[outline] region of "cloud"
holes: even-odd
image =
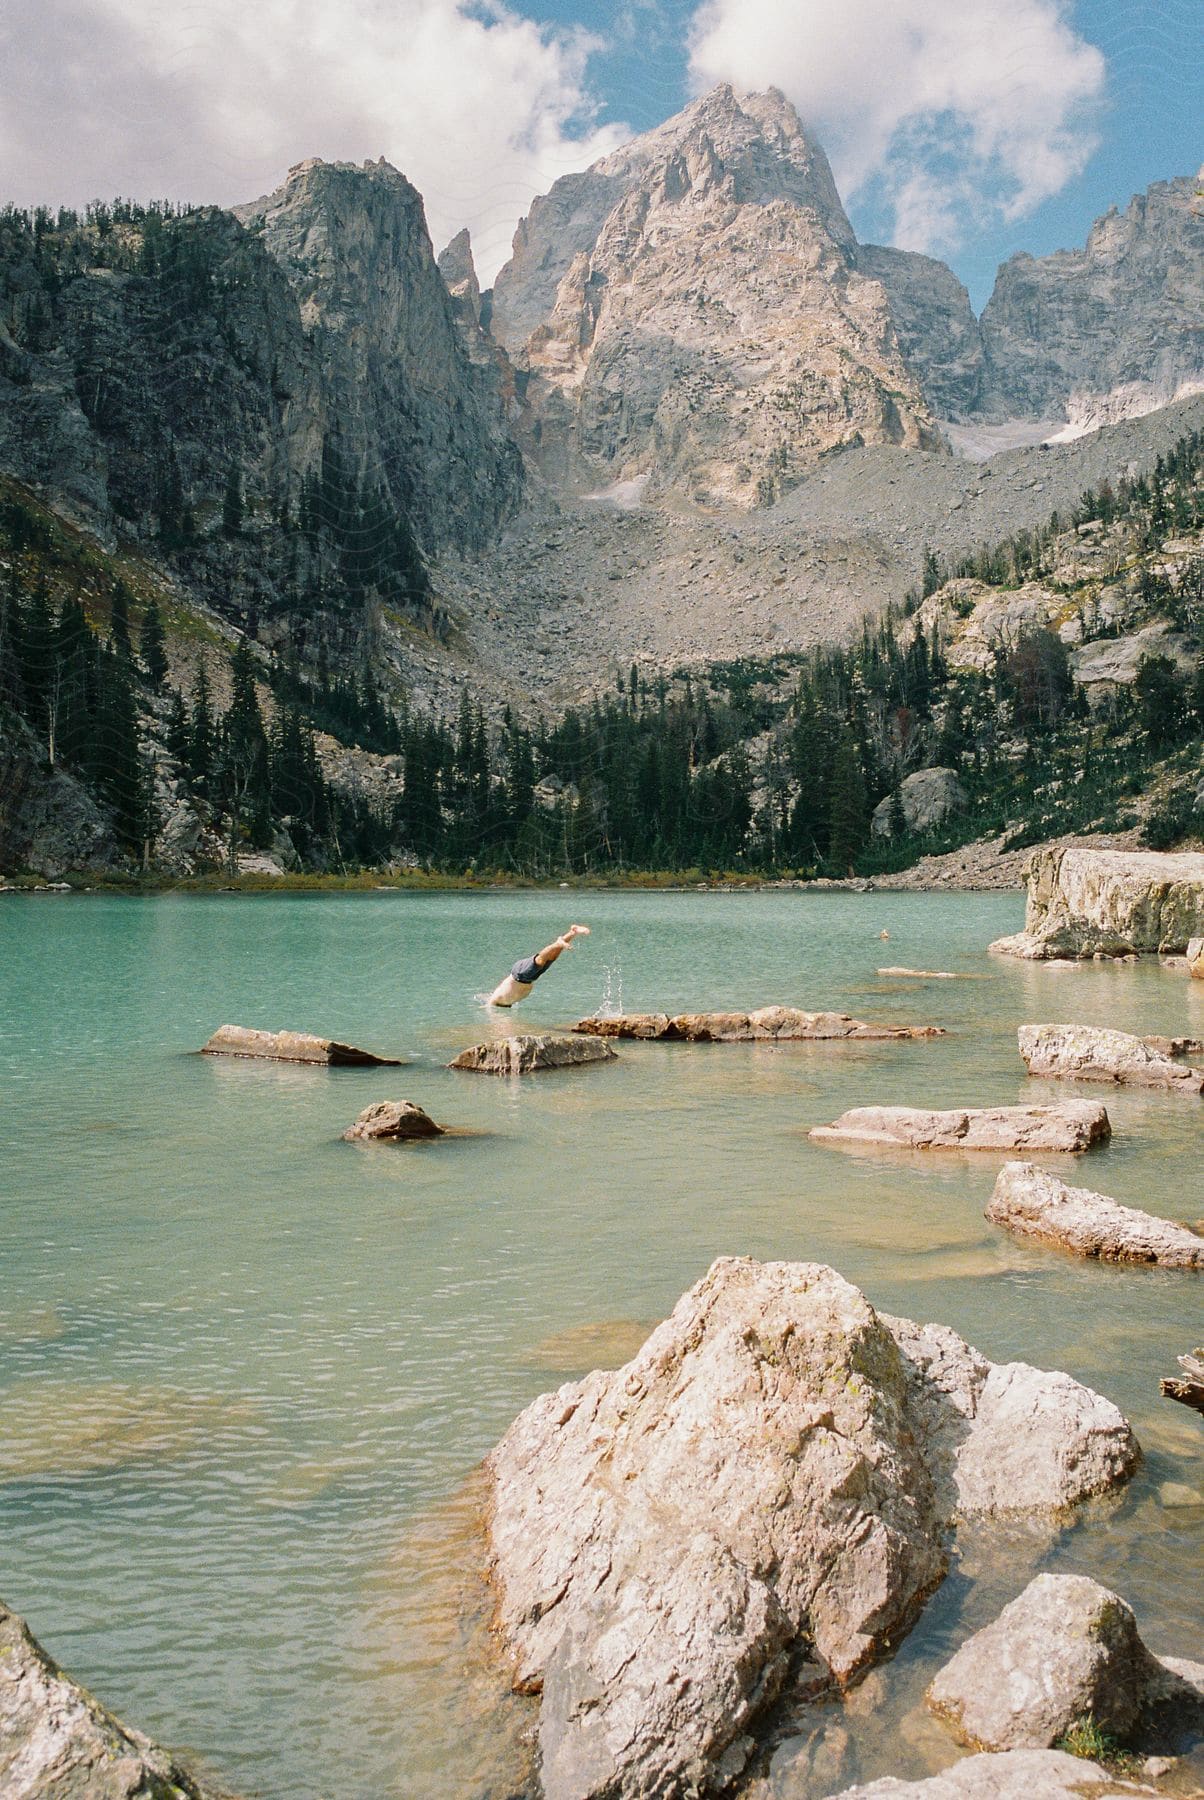
[[[873,193],[893,211],[896,241],[911,249],[947,249],[990,216],[1011,220],[1026,214],[1079,173],[1098,142],[1091,124],[1105,84],[1105,58],[1070,27],[1065,0],[820,0],[704,0],[695,18],[691,44],[691,79],[699,91],[723,79],[748,90],[775,85],[786,93],[827,149],[845,199]]]
[[[70,204],[118,194],[231,204],[272,190],[291,165],[309,156],[360,161],[384,154],[423,192],[436,249],[464,224],[471,228],[482,281],[488,282],[507,255],[514,225],[534,196],[567,170],[580,169],[628,135],[617,127],[598,127],[585,70],[596,41],[584,32],[543,29],[498,0],[191,0],[153,7],[144,0],[10,0],[0,23],[0,64],[6,71],[0,114],[0,202]]]

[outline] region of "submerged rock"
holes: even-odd
[[[121,1723],[54,1662],[35,1640],[22,1619],[0,1603],[0,1790],[7,1800],[231,1800],[229,1796],[193,1774],[176,1757],[143,1734]]]
[[[1016,1750],[997,1755],[984,1754],[967,1757],[938,1774],[914,1782],[888,1777],[840,1791],[832,1800],[1078,1800],[1097,1791],[1107,1795],[1152,1795],[1153,1789],[1121,1780],[1098,1764],[1057,1750]]]
[[[1018,1032],[1018,1047],[1031,1075],[1157,1087],[1198,1095],[1204,1092],[1204,1071],[1160,1053],[1139,1036],[1109,1028],[1064,1024],[1021,1025]]]
[[[1028,1162],[1012,1161],[1001,1168],[985,1217],[1015,1233],[1048,1241],[1082,1256],[1204,1270],[1204,1240],[1182,1225],[1158,1218],[1087,1189],[1068,1186],[1056,1177]]]
[[[464,1069],[503,1075],[513,1075],[615,1060],[615,1052],[607,1043],[570,1036],[545,1034],[527,1034],[474,1045],[461,1052],[448,1066],[454,1069]]]
[[[1003,1750],[1053,1747],[1077,1723],[1090,1717],[1102,1733],[1126,1743],[1142,1736],[1149,1750],[1165,1746],[1168,1708],[1178,1708],[1184,1727],[1204,1719],[1204,1666],[1158,1661],[1142,1642],[1132,1610],[1120,1596],[1085,1576],[1039,1574],[995,1621],[968,1639],[930,1685],[926,1696],[929,1706],[948,1723],[958,1741],[978,1749]]]
[[[400,1059],[381,1056],[334,1040],[296,1032],[271,1032],[228,1024],[220,1027],[203,1047],[202,1054],[265,1059],[331,1066],[400,1066]]]
[[[845,1112],[833,1123],[812,1128],[808,1136],[819,1141],[876,1144],[916,1149],[1013,1150],[1081,1152],[1111,1137],[1111,1125],[1104,1105],[1090,1102],[1068,1102],[1063,1104],[936,1110],[892,1106],[855,1108]]]
[[[739,1774],[754,1746],[749,1732],[780,1691],[846,1683],[899,1640],[947,1569],[946,1533],[957,1515],[1064,1507],[1128,1478],[1141,1453],[1117,1408],[1065,1375],[991,1364],[949,1329],[879,1316],[857,1289],[825,1266],[720,1258],[626,1366],[567,1385],[528,1406],[485,1463],[492,1486],[489,1532],[498,1630],[513,1659],[516,1689],[542,1696],[539,1727],[545,1800],[647,1800],[670,1793],[721,1794]]]
[[[575,1033],[604,1037],[619,1037],[694,1042],[733,1042],[795,1040],[890,1040],[925,1038],[945,1034],[938,1026],[901,1026],[867,1023],[837,1012],[808,1012],[792,1007],[772,1005],[749,1012],[734,1011],[686,1013],[672,1016],[662,1013],[593,1016],[579,1020],[573,1027]]]
[[[990,950],[1032,959],[1094,956],[1120,956],[1138,952],[1184,952],[1189,941],[1204,934],[1204,853],[1165,853],[1069,848],[1038,850],[1030,861],[1025,926],[1023,932],[994,941]]]
[[[375,1103],[362,1111],[352,1126],[342,1134],[344,1140],[420,1140],[444,1135],[444,1128],[435,1123],[423,1109],[411,1101],[387,1102]]]

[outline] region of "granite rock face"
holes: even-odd
[[[1019,1049],[1030,1075],[1162,1088],[1189,1095],[1204,1095],[1204,1070],[1160,1053],[1139,1036],[1113,1029],[1069,1024],[1037,1024],[1021,1026],[1018,1031]]]
[[[143,1734],[122,1724],[47,1656],[18,1616],[0,1604],[0,1790],[7,1800],[231,1800]]]
[[[1183,1226],[1124,1205],[1091,1190],[1069,1186],[1032,1163],[1013,1161],[1001,1168],[985,1217],[1019,1235],[1041,1239],[1083,1256],[1204,1270],[1204,1239]]]
[[[412,514],[427,545],[481,546],[516,508],[522,492],[522,466],[510,433],[497,365],[491,356],[466,356],[452,301],[434,258],[421,197],[405,177],[383,160],[357,165],[313,160],[298,164],[275,193],[236,209],[237,216],[282,270],[299,311],[307,344],[316,352],[316,365],[302,404],[291,406],[288,421],[293,458],[310,470],[320,464],[324,438],[333,433],[347,462],[356,468],[370,450],[370,466],[382,473],[394,499]]]
[[[379,1102],[365,1109],[343,1135],[344,1140],[385,1140],[402,1141],[430,1139],[444,1134],[443,1128],[436,1124],[422,1108],[410,1101],[392,1102]]]
[[[648,477],[647,493],[753,508],[790,488],[824,451],[855,442],[941,449],[929,409],[899,347],[884,286],[860,270],[855,240],[823,154],[781,93],[740,94],[722,85],[655,130],[580,176],[564,178],[518,230],[513,256],[495,282],[493,326],[526,380],[527,448],[551,481],[579,490]]]
[[[600,1063],[615,1060],[615,1052],[609,1045],[595,1039],[553,1034],[523,1034],[470,1046],[453,1059],[448,1067],[502,1075],[514,1075]]]
[[[922,832],[941,824],[952,814],[964,812],[969,802],[966,790],[954,770],[936,766],[916,771],[904,779],[898,790],[905,825],[909,831]],[[873,811],[871,827],[875,836],[890,836],[894,797],[887,795]]]
[[[1068,420],[1073,428],[1086,430],[1159,407],[1204,386],[1204,349],[1198,332],[1183,327],[1204,317],[1204,210],[1199,201],[1199,178],[1184,177],[1155,183],[1120,213],[1113,209],[1094,223],[1084,248],[1036,258],[1020,253],[1002,266],[981,320],[985,364],[979,410],[985,416],[1002,419]]]
[[[851,1108],[832,1124],[814,1127],[808,1135],[816,1141],[891,1146],[916,1149],[1083,1151],[1111,1136],[1111,1126],[1104,1106],[1081,1101],[1055,1105],[932,1110],[895,1106]]]
[[[934,412],[942,419],[956,419],[974,412],[979,402],[985,361],[981,332],[965,287],[946,264],[932,257],[891,247],[859,244],[855,257],[860,270],[883,285],[901,351]]]
[[[910,1040],[943,1035],[943,1028],[934,1026],[902,1026],[868,1023],[843,1014],[825,1012],[811,1013],[793,1007],[773,1005],[748,1012],[711,1012],[670,1015],[659,1013],[592,1015],[575,1023],[573,1032],[603,1038],[615,1037],[687,1042],[824,1041],[857,1040]]]
[[[991,951],[1029,958],[1115,956],[1144,952],[1183,952],[1191,939],[1204,934],[1204,853],[1067,849],[1037,850],[1030,865],[1024,932],[993,942]]]
[[[233,1025],[222,1025],[203,1046],[202,1054],[274,1060],[331,1066],[398,1066],[399,1059],[385,1057],[333,1040],[296,1032],[270,1032]]]
[[[1117,1409],[1066,1376],[989,1363],[950,1330],[880,1317],[857,1289],[826,1267],[720,1258],[626,1366],[569,1384],[528,1407],[486,1461],[493,1492],[488,1524],[498,1630],[513,1660],[516,1688],[542,1696],[539,1729],[546,1800],[648,1800],[668,1793],[721,1794],[750,1755],[756,1721],[785,1686],[844,1684],[897,1640],[946,1569],[945,1537],[955,1515],[1063,1507],[1127,1478],[1140,1452]]]
[[[1169,1702],[1177,1699],[1183,1714],[1204,1719],[1204,1666],[1160,1663],[1142,1642],[1132,1610],[1120,1596],[1085,1576],[1041,1574],[993,1622],[967,1640],[931,1683],[926,1696],[929,1706],[947,1721],[958,1740],[975,1748],[996,1751],[1051,1748],[1078,1721],[1091,1717],[1102,1732],[1125,1743],[1140,1735],[1144,1720],[1155,1732]]]

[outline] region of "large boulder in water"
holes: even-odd
[[[826,1266],[722,1258],[617,1372],[596,1372],[532,1403],[486,1460],[492,1488],[489,1528],[497,1623],[520,1691],[542,1694],[539,1725],[545,1800],[649,1800],[669,1793],[720,1794],[746,1764],[756,1721],[786,1685],[847,1683],[898,1640],[947,1568],[947,1535],[955,1515],[1061,1508],[1128,1478],[1140,1452],[1117,1408],[1064,1375],[990,1363],[948,1329],[879,1316],[859,1291]]]
[[[1018,1047],[1030,1075],[1162,1088],[1190,1095],[1204,1094],[1204,1070],[1165,1055],[1139,1036],[1110,1028],[1068,1024],[1025,1024],[1018,1029]]]
[[[230,1800],[145,1735],[121,1723],[54,1662],[34,1639],[23,1620],[0,1603],[0,1791],[7,1800]]]
[[[1057,847],[1036,851],[1029,865],[1025,927],[1021,933],[994,941],[990,950],[1032,959],[1116,956],[1145,952],[1184,952],[1191,939],[1204,935],[1204,853],[1157,853]]]
[[[849,1109],[830,1125],[815,1126],[808,1135],[816,1141],[914,1149],[1009,1150],[1080,1152],[1109,1139],[1112,1127],[1103,1104],[1073,1101],[1055,1105],[1011,1106],[935,1110],[897,1106],[872,1106]]]
[[[1204,1270],[1204,1239],[1184,1226],[1124,1205],[1092,1190],[1070,1186],[1030,1162],[1010,1161],[1000,1170],[985,1217],[1018,1235],[1039,1239],[1082,1256],[1200,1270]]]
[[[1132,1609],[1119,1595],[1084,1576],[1041,1574],[993,1622],[969,1638],[933,1680],[925,1696],[931,1709],[945,1719],[960,1742],[986,1751],[1052,1747],[1078,1723],[1090,1717],[1102,1733],[1123,1742],[1151,1733],[1153,1749],[1166,1728],[1167,1710],[1177,1707],[1185,1727],[1204,1718],[1204,1666],[1159,1662],[1142,1643]]]
[[[524,1034],[470,1046],[453,1059],[448,1067],[504,1075],[516,1075],[545,1070],[567,1068],[615,1060],[615,1053],[609,1044],[595,1039],[553,1034]]]

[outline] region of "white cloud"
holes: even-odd
[[[910,248],[950,248],[971,224],[985,222],[984,215],[1020,218],[1080,172],[1096,143],[1091,121],[1105,82],[1104,56],[1071,28],[1064,0],[811,0],[704,0],[696,16],[691,45],[691,78],[699,90],[725,79],[742,88],[781,87],[826,148],[845,199],[874,188],[894,209],[896,241]]]
[[[593,42],[584,32],[549,32],[497,0],[197,0],[153,7],[145,0],[10,0],[0,24],[0,65],[6,69],[0,112],[0,202],[74,204],[96,196],[164,197],[231,204],[276,187],[290,165],[309,156],[360,161],[384,154],[422,191],[436,249],[464,224],[470,226],[483,283],[507,256],[514,225],[536,194],[567,170],[582,168],[627,134],[597,125],[584,74]]]

